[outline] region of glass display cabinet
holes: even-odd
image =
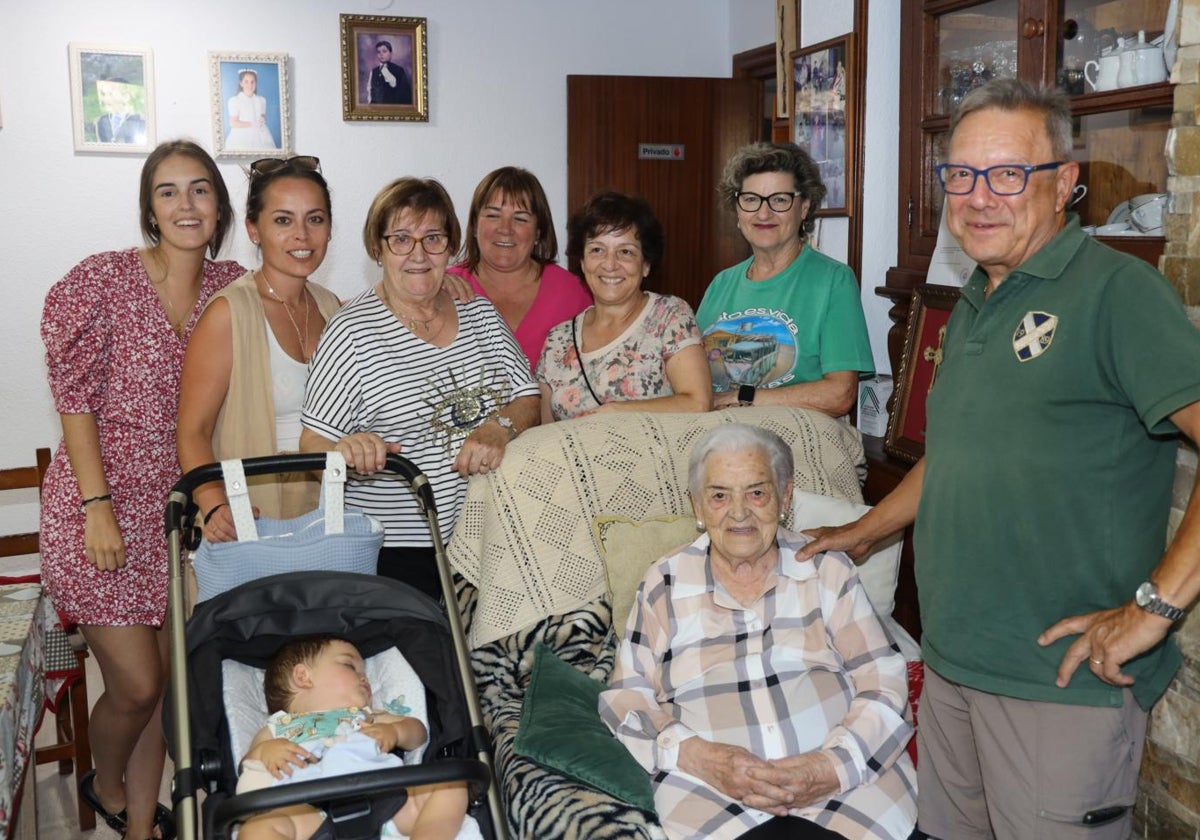
[[[899,275],[923,275],[935,246],[943,198],[932,167],[945,161],[950,115],[969,90],[994,78],[1015,77],[1061,87],[1071,94],[1074,119],[1074,159],[1081,164],[1080,183],[1088,188],[1072,209],[1109,245],[1156,263],[1164,248],[1160,212],[1143,212],[1135,225],[1131,210],[1165,191],[1167,175],[1163,151],[1170,122],[1173,96],[1162,46],[1170,0],[905,0],[902,14]]]

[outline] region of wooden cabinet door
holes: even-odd
[[[752,79],[568,76],[568,210],[573,213],[596,191],[611,189],[641,196],[650,202],[665,230],[666,250],[662,265],[656,268],[647,288],[680,296],[696,307],[715,272],[747,257],[750,250],[736,229],[733,212],[720,208],[716,190],[725,161],[742,145],[757,140],[762,130],[762,99],[760,83]],[[640,144],[678,145],[682,154],[639,159]]]

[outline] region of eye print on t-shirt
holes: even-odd
[[[785,384],[794,378],[793,367],[796,356],[795,328],[791,319],[783,314],[756,309],[723,316],[706,330],[703,338],[715,392],[735,389],[741,385],[752,385],[758,387],[774,387]]]
[[[453,369],[444,371],[439,379],[431,378],[426,382],[427,396],[422,399],[434,410],[430,422],[430,431],[435,439],[440,439],[449,455],[455,453],[469,435],[508,402],[507,395],[512,391],[507,377],[492,375],[485,366],[479,370],[477,382],[460,383]]]

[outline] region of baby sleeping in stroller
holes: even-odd
[[[269,786],[402,765],[400,758],[392,753],[393,749],[417,750],[427,742],[427,728],[398,697],[384,705],[385,711],[374,709],[364,661],[354,644],[334,636],[313,636],[288,642],[274,655],[263,679],[269,718],[242,759],[238,794]],[[383,837],[450,838],[468,836],[474,832],[461,833],[468,804],[466,783],[452,782],[413,788],[402,807],[383,828]],[[243,823],[239,835],[242,840],[307,839],[315,834],[327,816],[310,805],[295,805],[259,814]]]

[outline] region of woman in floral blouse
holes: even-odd
[[[568,257],[579,260],[585,280],[593,296],[595,305],[550,331],[536,369],[541,388],[543,422],[567,419],[598,411],[700,412],[710,409],[711,379],[692,308],[681,298],[644,291],[640,286],[660,261],[665,247],[662,228],[647,201],[611,191],[594,195],[568,222]]]

